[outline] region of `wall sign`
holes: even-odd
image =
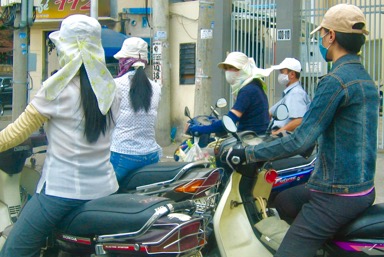
[[[291,29],[278,29],[277,32],[277,40],[280,41],[287,41],[291,40]]]
[[[40,4],[36,8],[36,20],[49,19],[63,19],[72,14],[79,14],[90,15],[91,1],[89,0],[40,0]],[[110,17],[111,15],[110,4],[110,0],[102,0],[104,1],[99,1],[98,5],[98,15],[101,17]]]
[[[162,83],[162,42],[160,41],[154,41],[152,45],[152,49],[153,69],[153,81],[161,85]]]

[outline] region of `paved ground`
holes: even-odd
[[[376,188],[376,202],[379,203],[384,202],[384,151],[379,151],[377,156],[376,169],[376,176],[375,180]],[[163,148],[163,156],[161,160],[162,161],[164,162],[169,161],[173,161],[173,154],[178,145],[178,143],[176,142],[164,147]],[[2,129],[11,121],[11,117],[8,115],[12,115],[11,114],[10,110],[6,110],[6,112],[4,116],[0,116],[0,129]],[[40,164],[38,159],[38,165]],[[39,159],[41,160],[41,156]]]

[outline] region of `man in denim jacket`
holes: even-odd
[[[374,202],[375,196],[374,185],[379,99],[376,86],[361,63],[358,54],[365,41],[365,35],[369,33],[365,28],[365,16],[357,6],[346,4],[340,4],[330,8],[324,16],[322,24],[311,33],[319,32],[319,48],[324,59],[334,62],[331,71],[320,80],[313,100],[299,127],[290,135],[271,142],[248,147],[240,150],[233,149],[228,155],[228,161],[233,156],[239,156],[242,161],[253,162],[279,159],[297,154],[304,151],[317,140],[319,148],[315,168],[306,186],[295,187],[287,190],[277,196],[275,204],[282,218],[294,220],[275,257],[310,257],[315,255],[317,249],[342,226],[354,219]]]

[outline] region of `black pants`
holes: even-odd
[[[274,257],[310,257],[315,256],[317,250],[321,247],[324,242],[334,234],[343,226],[355,218],[373,203],[375,198],[375,190],[364,196],[351,197],[341,196],[316,192],[306,189],[304,184],[284,191],[277,196],[275,200],[275,206],[282,218],[289,222],[293,222],[277,252]]]

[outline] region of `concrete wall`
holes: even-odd
[[[188,119],[184,115],[184,110],[185,106],[188,106],[192,112],[193,116],[194,96],[195,85],[179,85],[179,54],[180,44],[185,43],[196,43],[198,29],[199,5],[199,1],[191,1],[189,2],[171,4],[169,9],[170,11],[170,37],[169,41],[170,45],[171,83],[171,106],[172,126],[176,126],[178,129],[178,136],[181,133],[185,123]],[[188,9],[188,12],[184,11]]]

